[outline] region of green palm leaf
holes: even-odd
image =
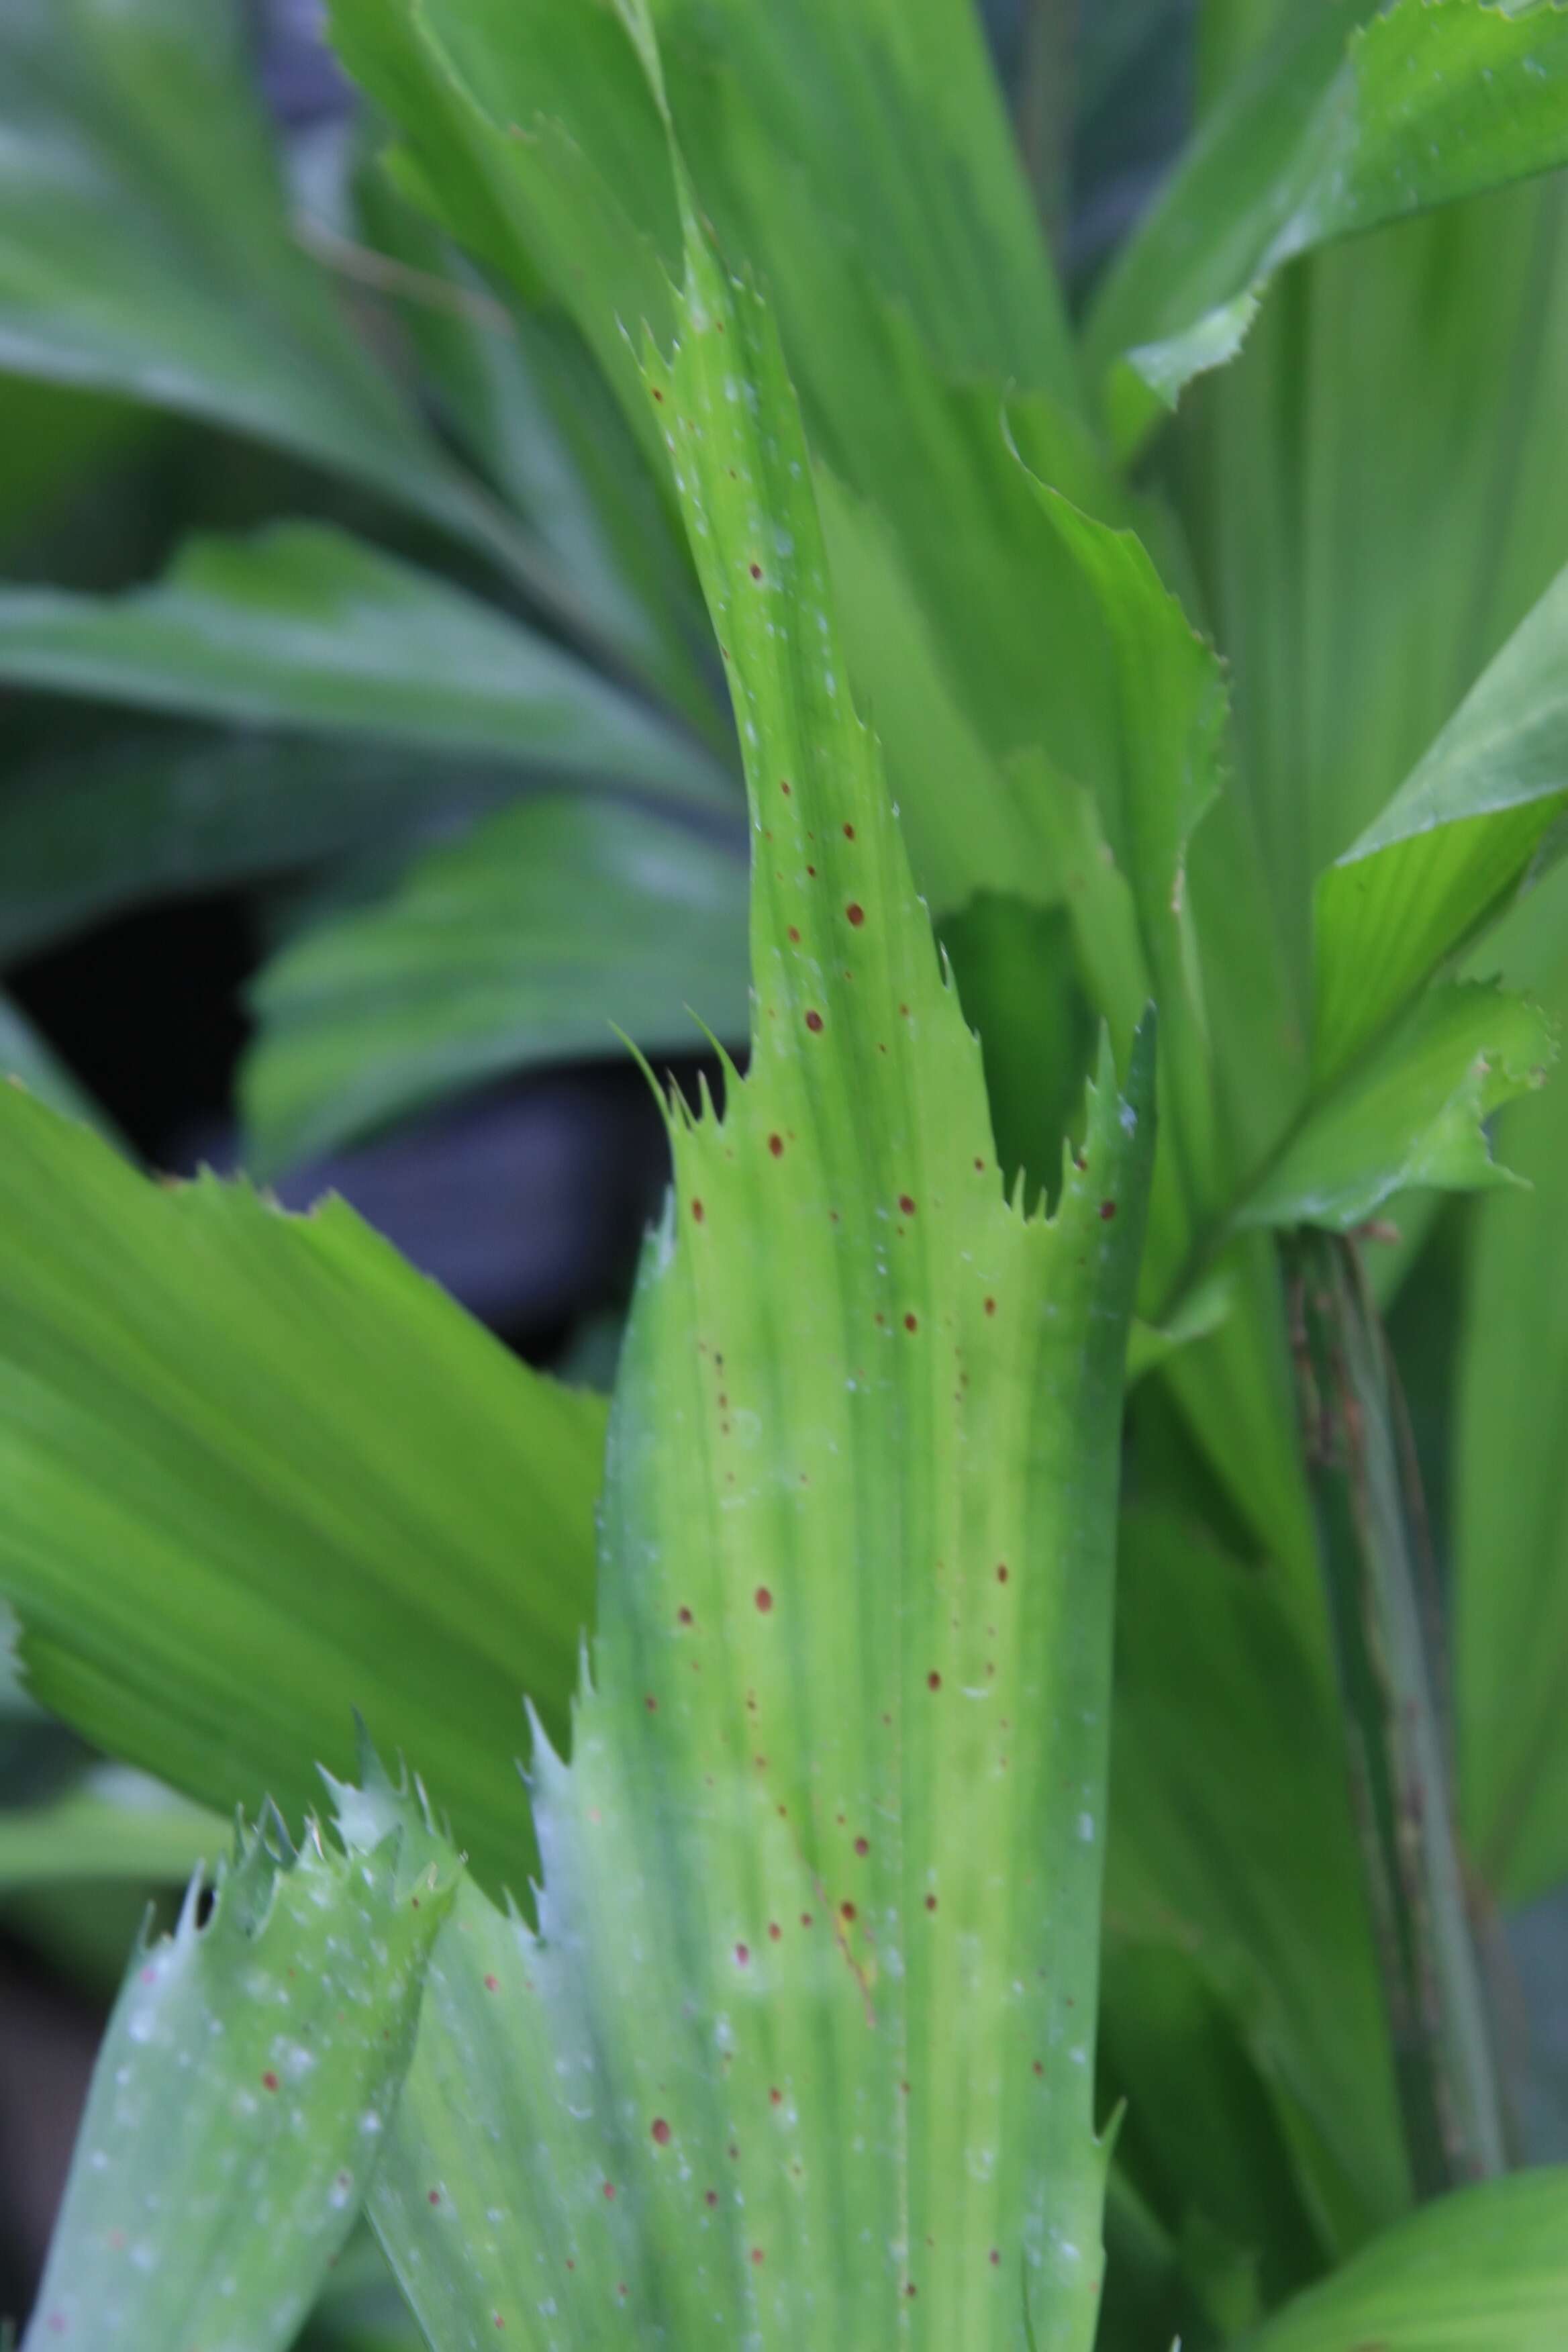
[[[682,2345],[881,2340],[1087,2347],[1096,2327],[1104,2148],[1094,2137],[1091,2054],[1103,1807],[1116,1403],[1152,1141],[1146,1037],[1121,1101],[1106,1058],[1056,1220],[1026,1219],[1003,1199],[975,1047],[936,959],[868,738],[850,709],[804,447],[768,314],[690,232],[674,362],[647,368],[732,687],[753,808],[752,1074],[730,1079],[723,1116],[671,1110],[677,1192],[647,1255],[611,1430],[599,1637],[567,1768],[542,1751],[533,1787],[546,1874],[537,1932],[468,1894],[438,1958],[415,2072],[374,2197],[374,2219],[433,2344],[589,2342],[608,2329],[662,2331]]]

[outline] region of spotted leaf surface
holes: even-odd
[[[100,2054],[56,2238],[23,2350],[202,2346],[204,2352],[272,2352],[290,2345],[355,2217],[384,2139],[414,2042],[426,1965],[458,1876],[453,1855],[413,1817],[370,1850],[329,1843],[312,1830],[295,1857],[275,1816],[240,1837],[234,1863],[219,1870],[211,1916],[198,1927],[199,1873],[174,1933],[136,1954]]]
[[[438,2352],[508,2338],[540,2347],[921,2343],[1086,2347],[1095,2333],[1104,2149],[1094,2135],[1092,2065],[1119,1391],[1152,1144],[1151,1036],[1135,1046],[1123,1097],[1107,1048],[1055,1222],[1026,1218],[1003,1198],[976,1045],[936,954],[869,737],[850,709],[804,444],[769,315],[691,231],[672,360],[647,371],[730,680],[746,761],[753,825],[752,1067],[717,1112],[672,1109],[675,1193],[647,1252],[612,1421],[602,1537],[600,1632],[575,1717],[570,1769],[538,1748],[532,1786],[545,1874],[537,1931],[466,1893],[433,1970],[419,2051],[371,2210]]]

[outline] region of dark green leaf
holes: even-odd
[[[553,773],[607,780],[695,801],[728,802],[732,787],[709,755],[566,653],[444,581],[321,524],[280,524],[248,541],[195,540],[160,584],[105,601],[40,588],[0,592],[0,677],[16,683],[275,729],[341,729],[461,753],[488,755]]]
[[[731,1040],[746,1034],[748,978],[744,866],[735,850],[631,805],[546,793],[490,817],[461,842],[419,859],[388,898],[310,928],[264,971],[253,996],[263,1027],[242,1074],[242,1104],[259,1160],[271,1168],[310,1158],[447,1095],[529,1063],[625,1053],[616,1028],[649,1052],[694,1052],[704,1043],[699,1024]]]
[[[237,10],[214,0],[11,0],[0,20],[0,365],[59,382],[129,394],[278,443],[490,546],[508,536],[474,489],[439,454],[344,323],[320,273],[292,242],[264,123],[248,84]]]

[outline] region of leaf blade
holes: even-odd
[[[523,1370],[336,1201],[306,1218],[288,1218],[248,1190],[206,1178],[171,1191],[147,1183],[94,1139],[11,1089],[0,1090],[0,1293],[6,1302],[0,1365],[5,1505],[0,1515],[0,1588],[21,1619],[23,1664],[34,1692],[100,1743],[208,1801],[253,1803],[268,1786],[292,1810],[310,1805],[312,1759],[352,1763],[351,1708],[439,1769],[458,1833],[491,1883],[526,1875],[531,1846],[512,1786],[523,1688],[560,1728],[591,1598],[591,1517],[598,1479],[603,1406]]]
[[[358,1857],[326,1847],[313,1830],[298,1856],[269,1851],[265,1830],[247,1832],[231,1868],[220,1874],[211,1918],[198,1928],[195,1884],[175,1934],[136,1954],[101,2049],[64,2202],[26,2347],[76,2341],[184,2342],[222,2312],[226,2340],[256,2352],[280,2352],[293,2338],[351,2228],[413,2048],[425,1967],[455,1889],[454,1860],[433,1838]]]

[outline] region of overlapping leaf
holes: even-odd
[[[412,1822],[371,1853],[329,1847],[312,1826],[297,1857],[289,1853],[275,1821],[243,1834],[234,1864],[219,1873],[210,1918],[196,1926],[199,1881],[194,1882],[175,1933],[137,1952],[101,2050],[58,2224],[26,2346],[209,2343],[238,2352],[285,2352],[352,2227],[384,2140],[414,2042],[426,1966],[450,1904],[458,1874],[450,1852]]]
[[[418,2059],[374,2201],[376,2224],[435,2342],[486,2341],[496,2325],[542,2347],[662,2329],[689,2345],[755,2340],[1017,2342],[1026,2305],[1040,2345],[1086,2346],[1094,2331],[1102,2152],[1093,2140],[1090,2073],[1116,1401],[1151,1138],[1142,1048],[1126,1102],[1105,1066],[1056,1222],[1026,1221],[1003,1201],[974,1046],[936,961],[868,739],[850,709],[804,451],[767,315],[694,237],[673,365],[650,364],[647,393],[668,443],[736,701],[754,813],[752,1075],[730,1081],[723,1118],[675,1116],[676,1199],[647,1257],[612,1425],[598,1643],[567,1769],[542,1756],[534,1779],[545,1871],[538,1936],[467,1897],[440,1958]]]
[[[1345,2347],[1380,2347],[1380,2352],[1554,2352],[1568,2326],[1568,2169],[1546,2168],[1521,2173],[1441,2199],[1391,2230],[1340,2272],[1289,2305],[1245,2342],[1245,2352],[1345,2352]]]
[[[247,724],[305,730],[341,730],[510,761],[553,774],[612,780],[649,792],[722,804],[730,784],[710,757],[572,656],[457,588],[325,525],[279,525],[249,541],[193,541],[163,583],[106,601],[41,588],[0,593],[0,676],[10,682]]]
[[[185,1884],[198,1864],[225,1852],[229,1830],[219,1817],[178,1797],[143,1775],[106,1765],[90,1771],[64,1793],[35,1805],[0,1807],[0,1888],[129,1879],[141,1885]]]
[[[1115,438],[1131,450],[1193,374],[1234,355],[1269,277],[1290,257],[1330,241],[1568,163],[1568,109],[1562,89],[1568,60],[1568,15],[1552,0],[1511,9],[1472,0],[1403,0],[1379,16],[1369,0],[1346,9],[1294,11],[1258,66],[1239,79],[1152,215],[1124,251],[1097,309],[1088,342],[1092,363],[1111,371],[1107,397]]]
[[[15,0],[0,26],[5,142],[0,180],[0,362],[19,372],[130,394],[279,443],[504,552],[511,543],[470,486],[426,436],[342,321],[319,273],[291,242],[263,122],[247,84],[235,12],[197,0],[150,0],[130,10],[110,0]]]
[[[436,1773],[460,1841],[490,1882],[524,1880],[532,1849],[514,1784],[525,1689],[560,1736],[591,1594],[592,1515],[599,1479],[603,1407],[518,1365],[336,1201],[300,1219],[210,1177],[168,1191],[144,1181],[98,1140],[10,1088],[0,1088],[0,1592],[17,1611],[26,1676],[37,1694],[92,1738],[207,1801],[310,1803],[315,1759],[348,1763],[355,1706],[389,1748],[404,1748]]]
[[[522,1065],[624,1052],[617,1030],[648,1051],[691,1053],[703,1043],[697,1017],[721,1038],[746,1034],[748,977],[743,868],[731,845],[627,804],[546,793],[493,816],[457,845],[428,853],[384,899],[313,926],[267,967],[253,993],[263,1028],[242,1072],[242,1097],[249,1136],[261,1163],[273,1168],[312,1158],[422,1105]]]

